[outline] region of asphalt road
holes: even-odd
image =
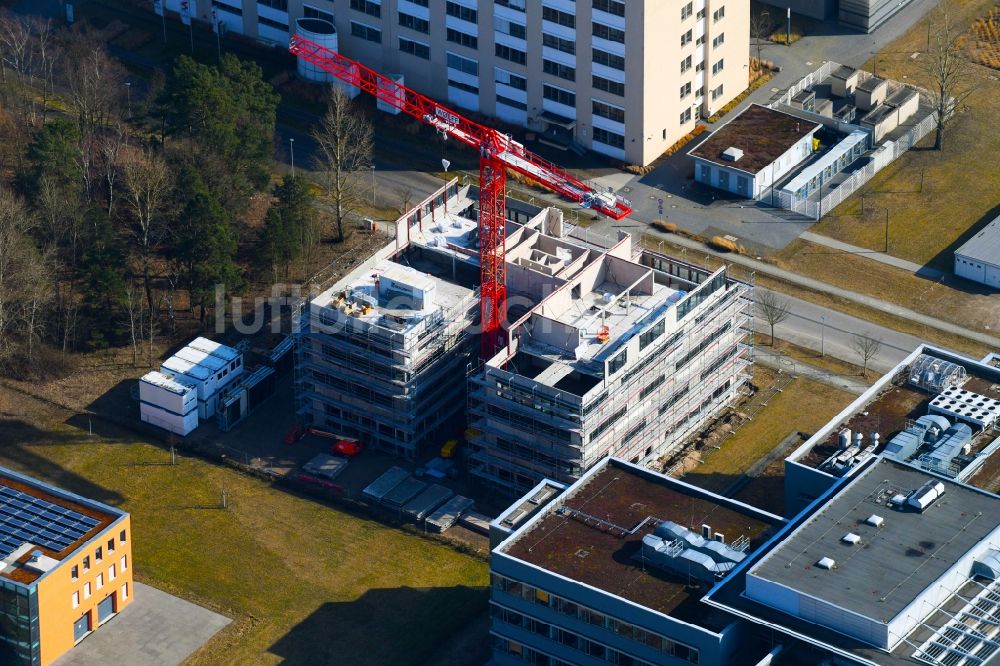
[[[866,320],[823,307],[810,302],[776,293],[778,300],[787,300],[789,305],[789,317],[775,327],[775,336],[806,348],[817,350],[835,358],[861,365],[862,359],[852,346],[857,336],[862,335],[883,341],[880,353],[869,362],[869,368],[883,373],[892,368],[923,342],[919,338],[874,324]],[[755,329],[769,335],[771,327],[761,318],[758,313],[755,317]],[[760,292],[768,291],[757,287]]]

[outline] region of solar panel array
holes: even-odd
[[[62,551],[85,535],[99,524],[98,520],[12,488],[0,485],[0,555],[6,557],[26,542],[45,547],[57,552]]]

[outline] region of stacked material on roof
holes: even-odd
[[[393,466],[374,481],[362,490],[362,494],[368,499],[377,502],[381,502],[384,497],[388,493],[410,476],[406,470],[397,466]]]
[[[448,500],[454,495],[453,491],[439,484],[431,484],[425,489],[403,506],[403,513],[417,521],[422,520],[444,504]]]

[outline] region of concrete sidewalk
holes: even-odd
[[[800,235],[800,239],[843,252],[857,255],[925,277],[932,279],[942,279],[946,274],[942,271],[938,270],[885,253],[853,245],[822,235],[806,231]]]

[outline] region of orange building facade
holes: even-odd
[[[130,516],[122,510],[88,499],[0,467],[0,663],[21,666],[47,666],[114,617],[131,603],[133,596],[131,533]]]

